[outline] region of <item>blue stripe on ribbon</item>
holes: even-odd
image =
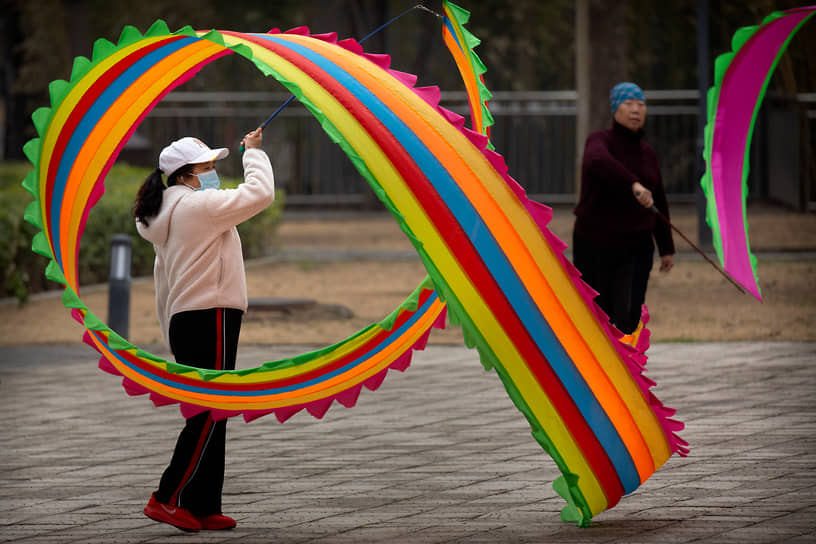
[[[274,387],[268,389],[247,391],[235,390],[220,390],[189,384],[183,384],[151,373],[135,365],[111,349],[111,353],[120,363],[138,374],[169,387],[187,392],[234,397],[253,397],[280,394],[306,388],[315,385],[344,373],[367,361],[390,345],[418,321],[430,310],[432,305],[439,297],[434,291],[429,297],[402,326],[392,331],[371,350],[343,366],[312,379],[288,386]],[[107,345],[103,336],[96,331],[89,330],[102,344]]]
[[[460,50],[464,52],[465,48],[463,44],[459,40],[458,36],[452,23],[447,16],[444,19],[444,26],[448,31],[453,38]]]

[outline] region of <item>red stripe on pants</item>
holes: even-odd
[[[179,495],[192,477],[201,460],[201,457],[208,441],[213,424],[212,416],[208,412],[208,417],[200,435],[194,451],[184,475],[181,480],[178,487],[171,497],[171,504],[178,504],[178,499]],[[222,308],[217,308],[216,315],[216,349],[214,365],[214,370],[221,370],[223,367],[223,352],[224,336],[225,332],[223,327],[224,317]]]

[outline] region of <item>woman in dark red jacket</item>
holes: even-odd
[[[625,334],[633,333],[638,327],[654,255],[655,240],[661,259],[660,271],[667,272],[674,266],[673,255],[675,251],[670,228],[665,222],[659,220],[651,208],[655,206],[668,218],[669,212],[658,161],[655,150],[643,140],[643,125],[647,114],[643,91],[634,83],[620,83],[611,90],[610,101],[614,120],[611,128],[592,133],[587,139],[583,157],[581,196],[574,212],[576,216],[573,238],[573,262],[582,273],[583,279],[599,293],[596,302],[609,316],[612,323]]]

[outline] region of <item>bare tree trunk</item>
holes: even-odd
[[[575,190],[576,202],[580,193],[581,163],[586,138],[591,131],[602,129],[610,125],[612,116],[609,105],[609,91],[615,84],[628,79],[628,53],[626,27],[627,15],[627,5],[626,1],[612,2],[605,0],[576,0],[575,12],[576,22],[576,89],[578,94],[576,105],[576,147]]]
[[[576,42],[575,49],[576,54],[575,63],[575,84],[577,93],[576,102],[576,130],[575,149],[574,194],[576,204],[580,196],[581,168],[585,142],[589,133],[590,125],[589,113],[590,109],[591,55],[589,34],[590,30],[589,11],[589,0],[576,0],[575,7],[575,38]]]
[[[428,61],[440,48],[444,46],[438,38],[440,31],[438,24],[426,24],[421,26],[420,31],[420,36],[411,68],[411,72],[419,76],[422,74]]]
[[[388,2],[379,0],[344,0],[349,15],[353,37],[359,42],[388,21]],[[387,30],[384,29],[365,41],[364,46],[365,51],[379,53],[388,52]],[[379,209],[382,205],[374,192],[370,190],[364,193],[364,201],[362,205],[365,209]]]
[[[608,0],[589,0],[589,26],[591,67],[589,127],[591,131],[608,127],[611,123],[612,115],[609,104],[609,91],[616,84],[629,78],[629,68],[627,29],[628,4],[624,1],[612,2]]]
[[[352,35],[358,42],[387,21],[388,7],[388,3],[383,1],[375,0],[346,0],[346,6],[351,25]],[[383,52],[387,51],[386,32],[381,32],[368,39],[365,43],[365,51],[379,52]]]
[[[72,0],[66,9],[66,23],[69,31],[70,55],[72,59],[81,56],[90,56],[92,49],[92,44],[88,42],[91,35],[89,25],[89,12],[86,0]],[[116,41],[117,37],[112,37],[112,41]]]

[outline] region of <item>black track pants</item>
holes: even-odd
[[[654,245],[651,240],[642,247],[626,249],[610,248],[593,243],[573,232],[573,263],[582,274],[582,279],[600,294],[595,298],[598,304],[610,318],[611,322],[624,334],[630,334],[637,328],[641,315],[641,308],[644,302],[649,278],[654,258]]]
[[[155,495],[158,501],[173,506],[182,506],[198,516],[221,514],[221,497],[224,479],[226,420],[215,422],[208,410],[186,420],[186,424],[179,436],[171,462],[164,472]],[[172,316],[169,331],[170,343],[176,362],[194,367],[219,370],[233,370],[235,366],[238,340],[243,312],[235,309],[217,308],[179,313]]]

